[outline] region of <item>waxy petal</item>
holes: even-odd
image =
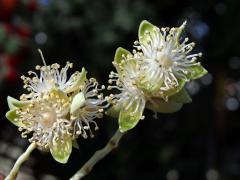
[[[119,128],[121,132],[125,132],[135,127],[139,121],[142,117],[143,112],[145,107],[145,100],[142,98],[131,97],[128,101],[125,102],[120,112],[119,119]]]
[[[26,127],[26,125],[25,125],[20,121],[18,121],[15,119],[19,117],[16,112],[16,109],[11,109],[13,110],[9,110],[6,114],[6,118],[12,123],[16,126],[21,127]]]
[[[28,104],[29,104],[30,101],[20,101],[10,96],[8,96],[7,99],[8,105],[10,110],[13,109],[14,109],[18,107],[22,107]]]
[[[128,56],[132,56],[131,52],[130,52],[127,50],[121,47],[117,48],[117,49],[115,53],[114,59],[114,63],[115,61],[119,66],[121,62],[123,60],[123,56],[128,57]]]
[[[142,45],[147,45],[150,40],[151,40],[150,37],[151,36],[146,35],[146,32],[150,33],[150,35],[154,37],[155,36],[154,34],[154,30],[155,26],[149,22],[145,20],[143,20],[140,24],[138,32],[139,40]]]
[[[22,122],[15,120],[19,117],[16,112],[18,108],[21,108],[29,104],[31,102],[29,101],[20,101],[12,97],[8,96],[7,99],[8,105],[10,110],[6,113],[6,117],[10,122],[19,127],[25,127],[26,125],[25,126]]]
[[[68,135],[66,135],[64,139],[57,139],[49,144],[50,151],[53,157],[57,162],[65,164],[68,160],[72,151],[72,140],[70,136]]]

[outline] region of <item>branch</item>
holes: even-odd
[[[32,151],[36,148],[36,144],[35,143],[31,143],[33,144],[30,144],[28,148],[26,150],[17,160],[14,166],[11,170],[7,177],[6,176],[5,180],[15,180],[19,171],[20,168],[23,163],[24,162],[28,159]]]
[[[108,154],[115,148],[117,148],[118,144],[120,140],[123,135],[118,129],[113,136],[106,145],[103,149],[96,151],[92,157],[83,165],[81,169],[74,174],[70,179],[71,180],[79,180],[83,178],[85,176],[90,173],[95,164],[102,159]]]

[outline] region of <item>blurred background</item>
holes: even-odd
[[[6,99],[8,95],[18,98],[24,92],[20,75],[25,74],[38,64],[42,64],[40,56],[37,51],[38,48],[42,49],[48,64],[57,62],[63,65],[68,60],[74,63],[73,72],[84,66],[88,71],[88,77],[95,77],[103,84],[107,83],[109,71],[113,70],[112,62],[116,48],[120,46],[132,50],[132,44],[137,38],[138,27],[141,21],[145,19],[158,26],[178,26],[185,20],[189,21],[185,33],[196,45],[195,52],[203,52],[202,64],[210,73],[201,79],[188,84],[187,88],[193,99],[193,103],[186,105],[177,113],[165,115],[159,114],[157,120],[153,118],[153,112],[145,111],[146,120],[140,122],[136,128],[123,137],[118,148],[95,166],[92,172],[85,179],[93,180],[97,179],[106,180],[130,180],[134,179],[155,180],[240,180],[240,120],[239,116],[240,84],[240,21],[240,2],[236,0],[213,0],[209,1],[199,0],[160,0],[70,0],[0,0],[0,112],[1,116],[0,125],[0,173],[7,175],[17,158],[28,146],[27,140],[22,139],[16,127],[7,121],[5,114],[8,109]],[[103,147],[117,128],[117,123],[115,119],[106,117],[97,121],[100,127],[94,139],[83,140],[79,138],[80,150],[74,149],[68,164],[64,165],[55,162],[49,154],[35,150],[21,169],[18,180],[66,180],[87,161],[96,150]]]

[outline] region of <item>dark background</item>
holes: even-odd
[[[138,124],[136,128],[123,137],[118,148],[95,166],[92,173],[84,179],[129,180],[136,179],[161,180],[240,180],[240,129],[239,108],[240,86],[238,82],[240,75],[240,2],[236,0],[214,1],[192,0],[151,0],[70,0],[0,0],[0,111],[1,115],[0,126],[0,170],[1,174],[7,174],[18,156],[24,151],[28,144],[27,140],[22,139],[16,127],[7,121],[4,114],[8,110],[6,99],[8,95],[17,98],[24,92],[20,75],[27,74],[27,70],[33,70],[36,64],[43,64],[36,48],[41,48],[49,64],[57,62],[63,65],[68,60],[74,63],[74,67],[72,71],[79,70],[84,66],[88,71],[88,77],[96,77],[102,84],[106,84],[110,70],[114,70],[111,63],[113,59],[116,48],[120,46],[132,50],[132,44],[137,38],[138,27],[141,21],[145,19],[158,26],[179,26],[185,19],[189,22],[185,34],[197,44],[195,50],[203,52],[202,64],[210,73],[202,79],[188,83],[187,88],[192,96],[193,102],[183,107],[181,111],[167,115],[159,115],[157,120],[152,118],[153,112],[145,111],[146,119]],[[79,138],[80,150],[74,149],[68,164],[64,165],[55,162],[51,155],[35,150],[29,160],[21,169],[20,179],[26,180],[37,179],[43,180],[67,179],[87,161],[96,150],[102,148],[117,128],[117,121],[108,117],[98,120],[100,128],[94,139],[83,140]]]

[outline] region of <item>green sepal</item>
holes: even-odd
[[[196,79],[200,78],[208,73],[208,71],[201,65],[194,65],[196,66],[192,66],[187,69],[191,72],[191,74],[190,72],[187,76],[188,78],[193,80]]]
[[[151,40],[150,37],[145,35],[145,32],[148,31],[152,36],[154,32],[154,28],[155,26],[146,20],[143,20],[140,24],[138,32],[138,35],[140,43],[143,43],[141,44],[146,45],[149,40]]]
[[[6,114],[7,115],[5,115],[8,120],[16,126],[21,127],[26,127],[26,125],[25,125],[21,122],[16,121],[15,119],[19,117],[16,113],[16,109],[11,109],[13,110],[9,110]]]
[[[51,153],[53,158],[58,162],[63,164],[67,163],[68,160],[72,151],[72,140],[70,136],[68,135],[66,135],[64,139],[58,138],[60,139],[55,139],[55,142],[51,142],[49,146],[50,150]]]
[[[10,110],[14,109],[18,107],[20,108],[23,107],[29,103],[29,101],[20,101],[10,96],[7,97],[7,102]]]
[[[75,138],[72,142],[72,146],[77,149],[79,149],[79,147],[78,143],[76,139]]]
[[[185,89],[184,87],[181,91],[174,95],[169,97],[169,101],[173,101],[178,103],[182,103],[184,104],[193,102],[192,101],[192,100],[188,93]]]
[[[85,93],[81,92],[77,94],[76,94],[73,99],[70,107],[70,113],[73,114],[80,108],[84,105],[86,101],[84,95],[84,94]]]
[[[159,97],[153,97],[151,100],[147,101],[146,108],[147,108],[156,112],[163,113],[173,113],[178,111],[182,108],[183,104],[191,103],[192,101],[191,97],[189,95],[185,89],[183,87],[179,92],[171,96],[169,96],[167,101]]]
[[[127,102],[124,103],[119,115],[119,128],[120,132],[125,132],[135,127],[141,118],[145,107],[145,101],[139,98],[134,100],[130,98]],[[126,109],[126,106],[130,103],[128,102],[133,101],[131,106]]]
[[[114,105],[108,109],[105,113],[106,115],[111,117],[115,118],[119,117],[120,111],[122,107],[122,105],[123,104],[119,103],[115,105]]]
[[[114,63],[115,62],[118,64],[120,64],[123,58],[123,56],[127,57],[128,56],[132,56],[131,52],[130,52],[127,50],[121,47],[120,47],[118,48],[117,49],[115,53],[114,59]]]
[[[146,106],[146,108],[151,110],[155,112],[164,113],[173,113],[178,111],[182,108],[183,104],[184,103],[181,103],[169,100],[167,102],[161,98],[152,98],[151,101],[147,101]]]

